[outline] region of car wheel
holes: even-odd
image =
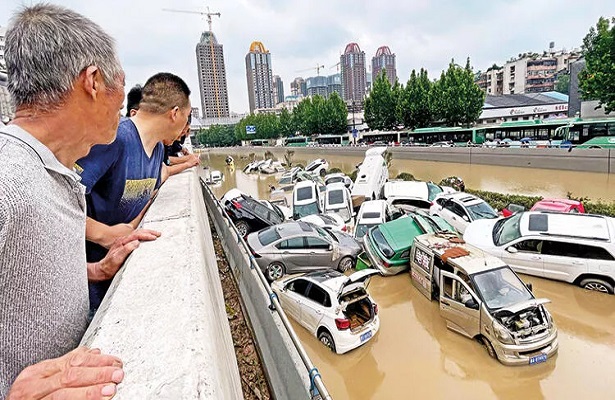
[[[249,225],[246,221],[242,220],[238,220],[235,224],[237,230],[242,237],[244,237],[248,235],[249,232],[250,234],[250,229]]]
[[[481,339],[483,345],[491,358],[497,359],[497,355],[493,346],[489,341],[487,338],[483,337]]]
[[[588,290],[596,291],[604,293],[613,294],[614,292],[614,286],[609,283],[601,279],[595,278],[589,278],[581,281],[580,286]]]
[[[354,260],[350,256],[346,256],[341,259],[338,265],[338,270],[341,272],[345,272],[353,268],[354,264]]]
[[[326,331],[321,331],[318,336],[319,341],[327,347],[333,352],[336,352],[335,344],[333,339],[331,335]]]
[[[281,278],[285,273],[285,268],[283,264],[276,262],[275,262],[268,265],[265,272],[266,272],[266,276],[269,281],[274,281]]]

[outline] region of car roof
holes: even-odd
[[[385,183],[384,188],[384,194],[387,199],[394,197],[411,197],[415,198],[428,199],[428,189],[427,182],[417,181],[391,181]]]
[[[305,180],[297,183],[296,182],[295,189],[306,187],[315,187],[316,185],[317,184],[313,181],[309,180]]]
[[[588,214],[562,213],[557,213],[537,211],[523,212],[520,218],[520,229],[522,236],[535,235],[573,237],[583,239],[608,241],[612,241],[613,223],[613,218],[604,216]]]
[[[472,194],[464,192],[455,192],[453,193],[443,193],[438,195],[437,198],[446,198],[455,200],[467,206],[477,204],[485,201],[476,196]]]
[[[306,222],[302,221],[289,221],[274,226],[281,238],[284,238],[297,235],[309,235],[315,233],[314,226]]]
[[[452,257],[447,260],[469,275],[501,267],[507,265],[502,260],[494,256],[488,254],[476,247],[462,241],[462,243],[452,242],[450,239],[458,236],[449,233],[445,234],[435,234],[425,234],[416,237],[415,240],[425,246],[431,249],[432,252],[440,257],[448,250],[452,248],[461,248],[469,254],[456,257]]]
[[[357,223],[379,223],[384,218],[384,214],[386,207],[386,201],[382,200],[373,200],[369,201],[366,201],[362,203],[361,207],[357,216]],[[378,213],[380,217],[376,218],[365,218],[363,215],[367,213]]]
[[[410,247],[415,236],[423,234],[425,232],[413,217],[408,216],[404,216],[398,219],[379,225],[380,232],[381,232],[391,247],[396,251],[400,249]],[[421,218],[419,215],[417,218]]]
[[[331,183],[327,185],[327,191],[340,190],[348,190],[343,182],[334,182],[336,183]]]

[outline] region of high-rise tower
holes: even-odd
[[[200,41],[196,47],[197,64],[199,79],[202,113],[204,119],[229,117],[229,110],[228,93],[223,50],[223,46],[219,43],[211,30],[202,33]]]
[[[279,75],[274,75],[273,78],[273,95],[274,105],[284,102],[284,91],[283,82]]]
[[[396,57],[394,53],[392,53],[388,46],[381,46],[377,51],[375,55],[372,59],[372,80],[375,81],[383,69],[386,71],[387,77],[392,86],[394,84],[397,78],[396,71]]]
[[[343,98],[347,104],[355,103],[355,105],[362,105],[364,99],[366,87],[366,75],[365,52],[361,51],[357,43],[351,43],[346,46],[344,53],[340,57],[340,61]]]
[[[274,108],[273,91],[272,64],[271,59],[271,54],[267,51],[262,43],[256,41],[251,44],[250,49],[245,58],[246,66],[246,73],[248,89],[249,103],[251,114],[256,109]]]

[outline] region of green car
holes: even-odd
[[[441,218],[421,213],[413,213],[401,218],[371,228],[364,237],[364,243],[365,253],[360,255],[357,265],[357,269],[368,268],[375,268],[384,276],[394,275],[409,269],[409,256],[414,237],[427,233],[434,233],[444,231],[455,232],[454,228]]]

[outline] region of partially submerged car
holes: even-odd
[[[355,214],[353,210],[353,206],[350,192],[341,181],[340,183],[333,183],[326,186],[324,211],[328,214],[335,214],[341,217],[347,226],[348,231],[352,231],[354,227],[354,223],[353,218]]]
[[[456,236],[444,234],[427,234],[415,237],[412,249],[410,274],[413,285],[429,299],[436,299],[440,305],[440,314],[446,321],[447,327],[467,337],[482,342],[490,356],[507,365],[531,365],[544,362],[558,351],[557,329],[550,314],[544,305],[551,301],[547,299],[537,299],[511,268],[500,259],[486,254],[479,249],[465,243]]]
[[[345,353],[366,343],[378,332],[379,328],[378,306],[367,291],[368,279],[378,272],[374,270],[365,270],[346,276],[337,271],[331,269],[317,272],[312,272],[302,276],[295,276],[274,282],[271,287],[280,300],[283,310],[292,318],[305,328],[323,344],[334,352],[340,354]]]
[[[343,173],[333,173],[326,175],[324,178],[325,185],[329,185],[329,184],[341,182],[342,183],[350,190],[352,190],[352,187],[353,183],[352,179]]]
[[[365,251],[369,264],[360,267],[376,268],[384,276],[394,275],[409,269],[409,256],[414,237],[427,233],[447,231],[453,233],[454,229],[440,217],[417,214],[409,214],[393,221],[371,228],[363,238]],[[366,257],[360,257],[362,262],[366,262]]]
[[[360,244],[353,238],[345,233],[333,230],[326,230],[306,222],[300,221],[293,221],[283,223],[249,234],[247,238],[247,243],[257,263],[267,278],[271,281],[278,279],[287,274],[307,272],[332,268],[345,272],[354,266],[357,257],[361,250]]]
[[[356,218],[356,224],[354,232],[354,237],[359,240],[366,234],[368,230],[383,223],[394,220],[405,214],[393,207],[388,205],[386,201],[382,200],[371,200],[362,203]]]
[[[565,199],[545,198],[535,203],[529,211],[544,211],[549,212],[572,213],[585,213],[585,211],[583,203],[579,201],[570,199]]]
[[[384,184],[382,191],[382,196],[390,205],[410,205],[420,208],[429,209],[433,204],[434,199],[439,195],[446,193],[454,193],[456,190],[450,187],[437,185],[432,182],[412,181],[389,181]]]
[[[324,200],[318,185],[314,182],[309,180],[307,181],[298,182],[293,189],[293,203],[292,207],[293,217],[296,220],[311,214],[318,214],[323,212]]]
[[[206,183],[214,185],[217,184],[221,183],[223,179],[223,174],[218,170],[211,170],[206,180]]]
[[[311,174],[312,175],[324,177],[326,173],[329,168],[329,164],[326,159],[316,159],[311,162],[306,166],[305,171]]]
[[[487,203],[483,200],[471,194],[462,192],[456,192],[454,193],[442,194],[436,197],[433,206],[429,209],[430,214],[440,216],[456,229],[458,232],[463,233],[468,225],[473,221],[480,219],[494,219],[499,217],[496,211]]]
[[[249,233],[263,228],[281,223],[286,219],[286,215],[278,206],[269,203],[265,204],[236,189],[231,189],[221,198],[221,203],[227,213],[235,225],[239,233],[244,237]]]

